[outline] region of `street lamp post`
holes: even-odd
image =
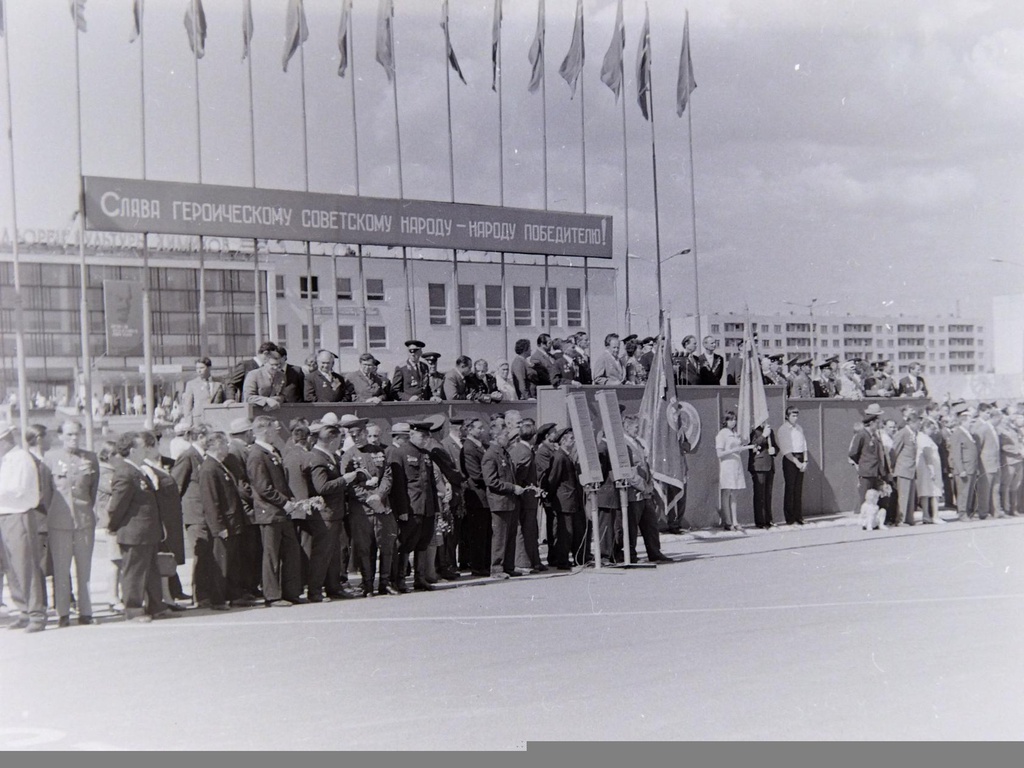
[[[661,273],[661,265],[674,258],[691,252],[691,248],[686,248],[656,261],[656,274],[657,292],[658,316],[660,321],[664,308]],[[638,259],[650,262],[650,258],[631,253],[627,253],[627,259]],[[634,313],[629,311],[627,297],[627,318]],[[698,329],[699,327],[699,314],[698,316]]]
[[[809,303],[803,303],[787,301],[782,301],[785,304],[807,309],[810,320],[811,330],[811,345],[812,359],[817,360],[817,331],[813,313],[815,306],[827,306],[836,304],[839,301],[835,300],[819,303],[818,298],[812,298]]]

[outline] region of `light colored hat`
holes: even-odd
[[[190,419],[183,419],[174,425],[173,431],[177,435],[183,435],[187,433],[191,428],[192,424]]]
[[[882,416],[883,412],[881,406],[877,403],[872,403],[867,406],[864,412],[864,415],[869,416]]]
[[[390,430],[392,435],[400,434],[409,435],[411,431],[410,426],[408,422],[397,422],[392,425]]]
[[[358,417],[354,414],[345,414],[337,421],[337,425],[342,428],[359,427],[364,426],[368,423],[368,419]]]
[[[243,434],[249,431],[252,426],[252,422],[248,419],[244,417],[233,419],[230,423],[227,431],[229,435],[236,435]]]

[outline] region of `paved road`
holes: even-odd
[[[191,610],[184,618],[140,626],[112,622],[33,635],[0,631],[0,749],[520,749],[535,740],[1020,739],[1024,731],[1024,632],[1024,520],[1012,519],[863,533],[850,518],[793,529],[743,535],[702,533],[665,539],[665,549],[683,561],[653,569],[533,577],[433,593],[277,609],[238,610],[223,614]]]

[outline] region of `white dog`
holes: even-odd
[[[865,493],[865,500],[860,508],[860,523],[863,530],[872,530],[876,528],[883,530],[887,528],[885,524],[886,511],[878,505],[880,495],[877,490],[871,489]]]

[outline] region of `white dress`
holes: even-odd
[[[719,484],[720,490],[730,489],[735,490],[742,489],[746,487],[741,453],[732,453],[719,458],[720,465]],[[735,432],[726,428],[722,428],[716,437],[716,452],[740,447],[743,443]]]
[[[917,438],[917,453],[916,492],[918,497],[932,497],[941,498],[944,492],[938,448],[933,439],[923,432],[919,432]]]

